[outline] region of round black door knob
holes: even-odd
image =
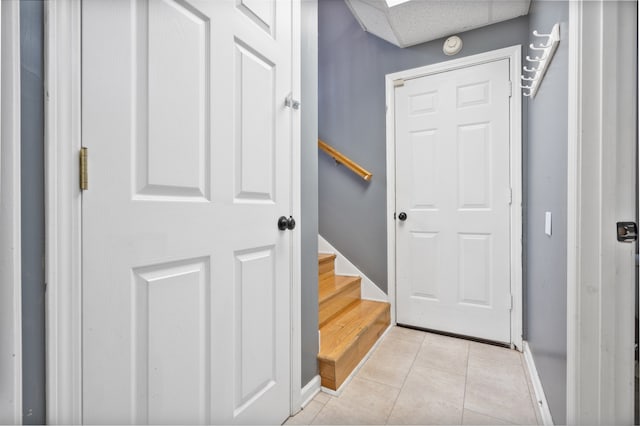
[[[399,220],[404,221],[407,219],[407,214],[405,212],[401,212],[398,216]]]
[[[292,216],[290,216],[288,220],[287,218],[287,229],[292,230],[295,228],[296,224],[296,223]]]
[[[279,230],[283,231],[287,229],[288,229],[288,224],[289,220],[284,216],[281,216],[278,220],[277,225]]]

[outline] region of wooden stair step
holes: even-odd
[[[322,253],[318,255],[319,275],[319,280],[322,281],[322,280],[335,275],[335,262],[336,255],[332,253]]]
[[[318,356],[322,386],[332,389],[336,391],[363,358],[390,324],[390,303],[365,300],[359,300],[329,321],[325,326],[321,327],[321,347]]]
[[[335,275],[326,278],[319,282],[319,328],[323,327],[327,322],[353,303],[360,299],[361,295],[361,278],[358,276],[345,276]]]

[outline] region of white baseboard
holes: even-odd
[[[370,279],[364,274],[343,255],[320,235],[318,235],[318,249],[320,253],[332,253],[336,254],[335,266],[336,272],[341,275],[354,276],[359,276],[362,278],[361,285],[361,299],[388,302],[388,296]]]
[[[321,388],[322,391],[328,394],[336,397],[339,396],[350,382],[356,375],[365,363],[371,356],[375,350],[380,344],[384,338],[389,332],[393,328],[393,324],[390,324],[388,328],[383,332],[376,342],[358,364],[351,373],[337,390],[334,390],[324,387]]]
[[[524,355],[525,360],[532,383],[534,388],[536,399],[543,422],[544,426],[553,426],[553,421],[544,391],[540,378],[538,374],[532,354],[529,347],[528,342],[524,341],[523,343]]]
[[[301,390],[301,401],[303,401],[301,405],[301,409],[305,407],[310,403],[317,393],[319,393],[321,389],[321,376],[317,375],[306,384]]]

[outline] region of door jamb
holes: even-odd
[[[522,234],[522,100],[519,89],[521,62],[521,45],[515,45],[509,47],[417,68],[402,71],[385,75],[387,112],[386,116],[387,192],[387,258],[389,301],[391,305],[391,315],[392,323],[396,324],[396,242],[394,213],[395,213],[396,186],[395,179],[396,172],[395,151],[395,100],[394,81],[410,79],[509,58],[509,71],[512,88],[512,95],[510,99],[510,180],[512,188],[512,201],[510,211],[511,225],[510,229],[511,277],[511,292],[513,299],[513,307],[511,313],[511,344],[522,352],[523,316]]]
[[[46,295],[46,370],[47,387],[46,410],[47,424],[82,424],[82,354],[81,217],[81,194],[78,183],[79,169],[78,153],[81,146],[81,61],[81,2],[76,0],[55,0],[45,2],[45,214],[46,234],[45,263],[47,288]]]
[[[0,281],[0,311],[3,317],[0,321],[0,395],[0,423],[13,424],[22,424],[23,417],[22,380],[22,308],[21,219],[21,104],[20,78],[21,74],[20,45],[20,2],[16,0],[0,1],[0,65],[2,69],[0,80],[1,103],[0,112]]]
[[[76,0],[55,0],[45,2],[45,171],[46,181],[45,198],[46,247],[45,262],[47,288],[46,303],[47,424],[82,424],[82,323],[81,203],[82,195],[78,184],[79,168],[78,155],[81,145],[81,2]],[[290,358],[291,374],[289,403],[291,412],[299,411],[301,402],[300,273],[300,232],[292,232],[292,268],[290,318]],[[292,114],[292,175],[300,177],[300,114],[295,110]],[[292,0],[293,64],[299,68],[300,52],[300,0]],[[293,179],[291,206],[293,216],[300,217],[300,191],[298,179]],[[296,76],[292,89],[294,97],[300,98],[300,79]]]
[[[291,328],[290,347],[290,415],[294,415],[302,408],[302,374],[301,303],[302,286],[301,261],[302,246],[300,227],[292,233],[292,237],[290,308],[290,324]],[[291,167],[291,193],[292,215],[296,218],[301,218],[301,138],[302,132],[301,123],[302,117],[299,110],[291,109],[292,116],[291,141],[292,162]],[[302,41],[301,24],[302,15],[301,2],[297,0],[292,0],[292,95],[293,99],[301,99],[302,84],[301,79],[301,45]]]
[[[567,379],[566,424],[615,424],[633,423],[633,362],[633,322],[628,320],[634,307],[632,284],[621,279],[619,269],[634,265],[635,245],[621,246],[614,236],[615,222],[621,220],[637,220],[634,209],[618,200],[625,195],[617,189],[617,179],[629,173],[630,165],[620,161],[621,154],[637,146],[637,75],[633,67],[637,64],[637,13],[622,9],[638,3],[598,1],[569,2],[569,50],[567,202]],[[623,155],[628,163],[632,156]]]

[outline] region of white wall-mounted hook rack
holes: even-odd
[[[559,23],[556,23],[549,34],[540,33],[536,30],[532,31],[535,37],[546,38],[545,42],[540,42],[537,47],[534,43],[530,43],[529,48],[533,51],[541,52],[538,56],[532,57],[527,55],[525,59],[529,62],[538,64],[537,66],[529,67],[525,65],[522,70],[526,73],[531,73],[531,76],[522,75],[520,79],[531,83],[527,86],[521,86],[523,90],[523,95],[532,98],[535,96],[559,43],[560,39],[560,30]]]

